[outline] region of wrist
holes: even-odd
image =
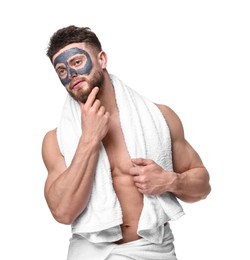
[[[180,174],[175,172],[171,172],[170,174],[169,191],[174,194],[176,195],[180,195],[182,188],[181,188],[183,185],[185,177],[185,174]]]
[[[100,140],[97,138],[86,138],[85,136],[81,136],[79,142],[79,144],[83,145],[84,147],[95,148],[99,148],[101,144],[101,140]]]

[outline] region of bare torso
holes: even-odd
[[[110,126],[110,130],[104,140],[104,145],[110,161],[112,175],[114,188],[122,209],[123,217],[123,223],[121,226],[123,237],[124,238],[116,243],[124,243],[139,239],[140,238],[137,234],[138,223],[141,213],[143,205],[143,195],[139,192],[135,186],[132,177],[128,174],[129,170],[132,165],[131,159],[128,152],[123,136],[120,125],[119,116],[117,115],[111,118]]]

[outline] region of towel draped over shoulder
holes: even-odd
[[[139,158],[152,159],[163,168],[167,171],[173,171],[172,159],[171,140],[169,129],[166,121],[159,109],[155,104],[126,85],[115,76],[110,74],[111,79],[115,90],[115,96],[120,118],[122,131],[129,154],[131,158]],[[118,241],[122,238],[122,234],[120,226],[122,223],[122,213],[119,201],[113,187],[109,161],[104,146],[101,144],[92,192],[87,206],[72,225],[72,233],[81,235],[93,243],[110,242]],[[143,202],[143,209],[140,217],[137,231],[138,235],[156,244],[162,243],[164,232],[164,224],[171,220],[175,220],[184,214],[182,207],[177,199],[172,193],[167,192],[160,195],[144,195]],[[61,119],[57,128],[57,137],[60,150],[64,157],[68,167],[73,157],[81,135],[83,130],[81,128],[81,114],[79,104],[68,94],[62,112]]]

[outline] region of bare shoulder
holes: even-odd
[[[47,168],[49,169],[53,167],[54,163],[63,158],[60,151],[57,140],[57,135],[56,133],[57,129],[53,129],[53,130],[47,132],[44,137],[42,145],[42,154],[43,160]]]
[[[156,105],[160,110],[163,114],[163,115],[167,117],[171,117],[175,116],[175,113],[169,106],[161,104],[156,104]]]
[[[156,104],[156,105],[160,110],[164,117],[169,127],[172,137],[178,137],[176,136],[183,137],[184,133],[183,132],[183,128],[182,123],[178,115],[168,106],[161,104]]]
[[[45,146],[51,145],[49,144],[54,145],[52,144],[56,142],[56,129],[57,131],[56,127],[55,129],[48,131],[45,135],[43,139],[42,147],[45,148],[47,147]]]

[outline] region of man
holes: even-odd
[[[47,54],[68,94],[63,110],[61,120],[57,128],[48,132],[43,139],[42,156],[48,172],[45,188],[45,198],[54,217],[60,223],[72,225],[72,236],[69,247],[68,259],[116,259],[176,259],[173,241],[173,236],[168,222],[183,215],[183,210],[178,201],[195,202],[205,198],[210,192],[209,175],[198,154],[185,139],[182,124],[175,112],[165,105],[154,104],[128,87],[114,75],[110,75],[107,70],[107,57],[96,35],[87,27],[70,26],[59,30],[52,35],[48,48]]]

